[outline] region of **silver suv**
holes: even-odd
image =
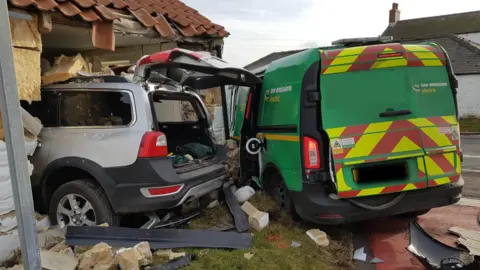
[[[152,213],[158,210],[175,208],[190,200],[198,198],[221,187],[228,175],[225,165],[217,155],[217,148],[209,131],[211,123],[202,100],[195,93],[158,87],[152,92],[138,84],[131,83],[120,77],[101,77],[102,82],[73,82],[53,85],[42,89],[42,101],[21,105],[33,115],[39,117],[45,127],[40,134],[41,143],[31,160],[34,166],[32,183],[36,196],[36,204],[42,203],[53,224],[76,226],[107,223],[112,226],[119,225],[119,216],[129,213]]]

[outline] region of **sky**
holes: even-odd
[[[218,1],[207,0],[183,0],[184,3],[197,10],[212,21],[225,27],[230,34],[225,40],[224,59],[232,64],[243,66],[273,52],[330,45],[332,41],[345,38],[378,36],[382,34],[388,24],[389,12],[394,1],[382,0],[366,0],[362,1],[348,0],[337,0],[333,1],[315,0],[225,0]],[[476,0],[437,1],[429,0],[397,0],[401,13],[400,20],[480,10],[480,1]]]

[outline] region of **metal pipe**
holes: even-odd
[[[2,116],[9,167],[13,195],[22,256],[24,268],[33,270],[42,269],[36,231],[36,224],[34,216],[33,198],[27,161],[27,157],[24,139],[19,98],[16,81],[10,29],[9,16],[7,1],[0,1],[0,36],[3,36],[0,40],[0,108]]]

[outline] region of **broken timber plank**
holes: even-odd
[[[28,130],[30,133],[36,137],[38,137],[39,134],[43,126],[39,120],[34,117],[24,109],[21,107],[21,112],[22,120],[24,128]]]
[[[466,229],[458,227],[450,227],[449,232],[460,237],[457,239],[457,243],[467,248],[470,252],[470,254],[477,256],[480,256],[480,232]]]

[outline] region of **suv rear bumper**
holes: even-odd
[[[414,191],[408,191],[404,198],[394,205],[386,209],[380,210],[368,210],[355,205],[347,200],[343,199],[335,200],[329,198],[324,188],[323,184],[314,184],[304,183],[303,192],[291,192],[290,195],[296,210],[300,217],[304,220],[319,224],[331,225],[348,223],[391,216],[411,212],[420,211],[453,204],[459,201],[462,196],[461,193],[463,189],[464,181],[461,176],[459,181],[455,183]]]
[[[114,211],[118,213],[142,213],[173,208],[193,199],[199,198],[209,193],[222,187],[223,182],[228,180],[228,174],[224,164],[217,163],[182,174],[177,174],[173,168],[170,160],[166,158],[159,159],[139,159],[133,164],[125,167],[111,168],[106,169],[108,173],[117,184],[113,188],[111,199]],[[161,196],[150,196],[146,194],[145,190],[152,188],[164,187],[183,184],[183,186],[180,191],[174,194]]]

